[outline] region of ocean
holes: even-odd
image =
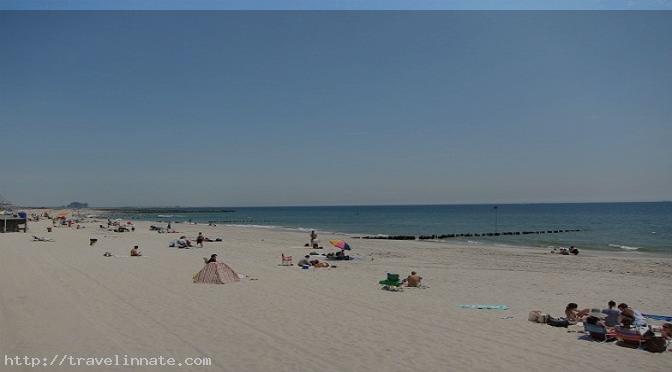
[[[166,222],[192,222],[280,229],[315,230],[356,236],[369,235],[439,235],[454,234],[579,229],[578,232],[550,234],[509,235],[452,238],[447,240],[460,240],[472,244],[487,243],[543,247],[574,246],[585,249],[628,252],[651,252],[672,254],[672,202],[652,202],[648,203],[573,203],[551,204],[506,204],[492,205],[434,205],[370,206],[286,207],[178,208],[121,208],[105,210],[111,217]]]

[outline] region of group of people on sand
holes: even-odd
[[[566,306],[565,313],[565,318],[571,323],[582,321],[596,322],[596,318],[598,323],[609,327],[613,327],[619,325],[628,327],[632,326],[639,327],[646,327],[646,319],[639,310],[631,308],[625,303],[621,303],[617,307],[615,301],[612,300],[608,302],[608,307],[604,309],[589,309],[587,308],[579,310],[577,303],[570,303]]]
[[[573,254],[571,255],[579,255],[579,249],[572,245],[568,248],[564,247],[557,248],[559,249],[553,248],[550,253],[556,254],[567,255]]]
[[[646,320],[641,311],[632,308],[625,303],[622,303],[616,306],[616,302],[612,300],[607,304],[607,308],[603,309],[580,309],[576,303],[569,303],[565,309],[565,316],[569,324],[575,324],[580,321],[588,325],[600,326],[604,328],[604,333],[589,332],[591,337],[595,340],[604,341],[613,340],[619,332],[631,332],[635,329],[637,335],[641,336],[644,343],[639,343],[639,347],[643,346],[645,350],[653,352],[660,352],[665,351],[672,341],[672,323],[666,323],[659,327],[646,324]]]

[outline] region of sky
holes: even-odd
[[[3,159],[0,163],[0,194],[19,205],[61,205],[78,200],[96,206],[228,206],[640,201],[672,200],[672,12],[105,12],[4,12],[0,12],[0,135]]]
[[[20,9],[119,10],[155,10],[159,9],[184,10],[329,10],[476,10],[672,10],[672,0],[0,0],[0,9],[16,10]]]

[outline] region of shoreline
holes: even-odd
[[[500,247],[530,250],[544,250],[549,251],[555,247],[561,247],[561,245],[546,245],[548,246],[519,244],[504,242],[495,242],[491,240],[480,240],[479,237],[468,237],[465,241],[461,238],[441,239],[417,239],[419,235],[415,235],[416,239],[411,241],[420,242],[433,243],[462,246],[462,245],[485,246],[489,246],[496,249]],[[660,251],[653,251],[647,248],[627,249],[613,247],[607,248],[580,247],[581,253],[586,253],[609,257],[613,255],[617,257],[626,257],[631,254],[634,257],[649,257],[672,258],[672,247],[668,253]],[[244,228],[266,230],[291,231],[302,233],[308,233],[314,229],[303,227],[294,227],[274,225],[252,224],[230,224],[226,223],[215,225],[237,228]],[[360,240],[401,241],[407,240],[383,239],[362,239],[361,236],[390,236],[390,234],[358,233],[353,233],[315,229],[320,234],[327,234],[341,236],[346,236],[351,239]],[[189,222],[186,220],[175,220],[171,223],[190,225],[210,226],[205,222]],[[133,218],[129,220],[165,224],[169,221],[164,220],[138,219]],[[86,211],[95,212],[103,217],[108,218],[106,214],[107,210],[86,209]],[[568,203],[571,204],[586,204],[584,203]]]

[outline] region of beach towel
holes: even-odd
[[[651,314],[641,314],[646,318],[647,318],[660,321],[672,322],[672,316],[655,315]]]
[[[498,310],[508,310],[509,308],[507,305],[495,304],[494,305],[490,304],[460,304],[462,305],[458,305],[458,307],[468,309],[473,309]]]
[[[50,238],[41,237],[35,236],[33,236],[33,241],[48,242],[53,242],[54,240]]]

